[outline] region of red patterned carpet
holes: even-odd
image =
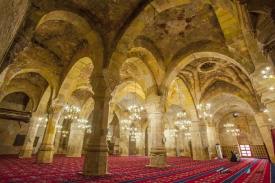
[[[168,157],[168,163],[170,167],[160,169],[154,168],[148,168],[144,167],[150,163],[148,157],[138,157],[134,156],[126,157],[110,156],[108,170],[110,174],[102,176],[83,176],[76,173],[81,172],[84,160],[84,156],[80,158],[68,158],[63,155],[55,155],[53,163],[49,164],[39,164],[35,163],[35,156],[27,159],[20,159],[13,155],[0,155],[0,182],[73,182],[144,182],[152,182],[156,183],[163,182],[178,182],[217,183],[223,182],[246,183],[270,183],[275,180],[274,175],[275,173],[274,164],[270,164],[266,159],[247,159],[243,158],[241,162],[235,163],[229,162],[224,159],[220,160],[200,161],[194,161],[190,158],[182,157],[178,158]]]

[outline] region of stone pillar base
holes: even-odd
[[[66,157],[81,157],[81,154],[77,153],[68,153],[67,152]]]
[[[87,152],[85,156],[85,159],[83,168],[83,172],[78,173],[81,174],[89,176],[96,175],[101,175],[108,174],[107,170],[108,164],[108,153],[106,152]]]
[[[46,148],[41,147],[39,150],[36,161],[38,163],[52,163],[53,160],[54,150],[53,148]]]
[[[153,167],[162,168],[170,166],[171,165],[167,165],[167,158],[166,149],[164,148],[152,148],[150,154],[149,158],[150,160],[150,165],[146,165],[146,167]]]
[[[33,149],[21,149],[19,153],[19,158],[31,158],[32,153]]]

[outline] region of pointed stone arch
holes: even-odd
[[[256,113],[258,110],[259,112],[259,107],[257,101],[253,98],[255,100],[251,100],[250,94],[247,93],[238,87],[229,83],[223,81],[217,80],[205,90],[202,94],[201,102],[208,102],[212,101],[215,97],[222,93],[227,93],[225,94],[233,96],[239,99],[248,105],[247,107]]]
[[[174,7],[192,3],[190,0],[179,1],[177,0],[165,1],[159,2],[156,0],[150,2],[138,16],[131,22],[129,26],[125,31],[115,47],[115,50],[112,55],[109,62],[108,66],[109,70],[111,70],[116,74],[126,57],[127,52],[133,48],[135,40],[141,32],[149,23],[153,21],[156,13],[160,13],[166,10]],[[236,56],[240,56],[240,62],[244,66],[249,66],[249,73],[253,72],[254,70],[253,64],[250,59],[245,41],[242,39],[243,43],[244,43],[242,48],[240,48],[244,54],[241,56],[241,55],[234,46],[234,38],[240,36],[241,30],[238,25],[238,18],[234,14],[234,10],[235,6],[233,2],[230,2],[231,8],[225,9],[223,5],[225,3],[214,2],[210,0],[199,0],[195,3],[208,4],[214,6],[215,12],[218,20],[221,25],[221,28],[225,37],[226,42],[232,43],[229,48],[234,51]],[[230,26],[232,24],[235,26]],[[215,51],[214,49],[210,51]],[[241,61],[242,59],[245,61]]]
[[[238,62],[227,56],[216,52],[197,52],[191,54],[186,57],[180,58],[175,61],[175,66],[170,68],[167,72],[161,87],[161,91],[164,92],[168,89],[170,85],[173,80],[180,72],[184,67],[196,59],[200,58],[209,57],[219,58],[230,62],[237,66],[245,73],[248,78],[250,78],[249,74],[248,73]]]

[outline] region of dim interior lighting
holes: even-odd
[[[187,115],[185,111],[183,111],[178,113],[177,114],[177,121],[175,121],[175,126],[180,129],[183,130],[188,128],[185,127],[190,127],[191,123],[191,121],[187,119]]]
[[[241,132],[245,132],[244,131],[241,127],[237,126],[235,126],[235,124],[231,122],[229,122],[229,119],[227,123],[223,125],[226,129],[226,132],[231,134],[233,136],[239,136]],[[231,118],[231,120],[233,119],[235,118]]]
[[[68,135],[69,131],[65,130],[63,130],[62,132],[61,130],[62,136],[62,137],[66,137]]]
[[[72,105],[73,106],[66,106],[66,109],[65,107],[66,114],[65,119],[69,119],[73,120],[78,118],[78,116],[77,116],[80,111],[80,108],[76,106]]]
[[[265,69],[261,71],[262,74],[264,79],[274,78],[274,76],[272,72],[270,67],[266,67]]]
[[[173,137],[177,137],[177,133],[178,133],[177,129],[171,129],[170,132],[170,136]]]
[[[44,127],[44,129],[47,125],[48,119],[47,117],[39,117],[38,121],[39,119],[39,124],[36,125],[39,127]]]
[[[132,122],[133,121],[126,119],[124,119],[120,121],[121,123],[121,127],[122,125],[121,129],[124,131],[126,131],[130,129],[130,127],[129,127]]]
[[[198,105],[197,104],[197,109],[199,114],[199,118],[206,120],[209,120],[212,116],[212,114],[210,112],[211,104],[209,103],[202,103]]]
[[[61,132],[62,126],[63,125],[57,125],[57,132]]]
[[[187,139],[191,139],[191,134],[192,133],[188,132],[186,133],[185,134],[185,138]]]

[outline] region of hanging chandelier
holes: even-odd
[[[63,125],[57,125],[56,129],[57,127],[57,132],[61,132],[62,126]]]
[[[179,119],[175,122],[175,126],[180,129],[183,130],[188,128],[185,127],[190,127],[191,125],[191,121],[187,119],[187,115],[185,111],[184,111],[177,113],[177,117]]]
[[[261,71],[261,75],[262,74],[264,79],[273,79],[274,77],[272,70],[271,72],[271,67],[266,67],[265,69]],[[275,87],[274,86],[270,86],[269,89],[270,90],[272,91],[275,90]]]
[[[192,133],[188,132],[186,133],[185,134],[185,138],[187,139],[191,139],[191,134]]]
[[[76,106],[72,105],[73,106],[66,106],[65,110],[66,112],[65,120],[66,119],[68,119],[73,120],[78,118],[78,116],[77,116],[80,111],[80,108]]]
[[[199,118],[206,120],[209,120],[212,116],[211,112],[210,114],[210,110],[211,104],[209,103],[204,104],[206,103],[204,103],[200,103],[202,104],[197,105],[197,109],[199,114]]]
[[[137,139],[141,139],[141,132],[135,132],[135,138]]]
[[[132,122],[131,120],[125,119],[123,120],[121,120],[121,127],[122,125],[121,129],[125,131],[129,130],[131,128],[129,127]]]
[[[89,133],[87,134],[92,133],[91,125],[87,125],[86,128],[87,126],[86,131],[86,133]]]
[[[62,133],[62,137],[66,137],[68,135],[69,131],[65,130],[62,130],[61,133]]]
[[[274,78],[274,76],[271,70],[271,67],[266,67],[265,69],[261,71],[262,74],[264,79],[273,78]]]
[[[130,132],[130,141],[136,141],[136,135],[137,131],[136,133],[137,129],[137,128],[132,126],[132,127],[129,128]]]
[[[129,120],[134,121],[140,120],[141,118],[141,112],[145,109],[142,106],[138,105],[137,106],[135,94],[134,97],[133,105],[132,105],[128,107],[129,115]],[[136,81],[134,81],[134,94],[138,93],[136,91],[137,87],[136,85]],[[136,63],[139,59],[135,61],[134,64],[136,68],[137,68],[135,64],[136,64]],[[128,95],[127,96],[128,98]]]
[[[177,137],[177,131],[178,133],[177,129],[171,129],[170,132],[170,136],[173,137]]]
[[[39,119],[39,124],[36,125],[39,127],[46,127],[47,125],[48,118],[44,117],[39,117],[38,121]]]
[[[239,136],[242,131],[243,133],[243,130],[239,127],[237,126],[236,128],[235,124],[229,122],[225,124],[224,125],[225,129],[226,127],[226,132],[231,134],[233,136]]]
[[[135,104],[129,107],[128,108],[129,113],[130,111],[129,118],[132,122],[133,121],[140,120],[141,118],[141,110],[142,112],[144,108],[141,106],[139,106]]]
[[[78,125],[79,123],[78,128],[83,129],[89,128],[87,127],[90,125],[87,125],[88,121],[89,120],[83,119],[77,119],[77,121]]]
[[[186,130],[188,126],[189,128],[191,125],[191,121],[187,119],[187,113],[184,111],[180,111],[182,112],[177,113],[177,121],[175,121],[175,127],[181,130]],[[180,91],[179,86],[178,79],[176,80],[178,93],[179,101],[179,105],[181,108],[181,102]]]

